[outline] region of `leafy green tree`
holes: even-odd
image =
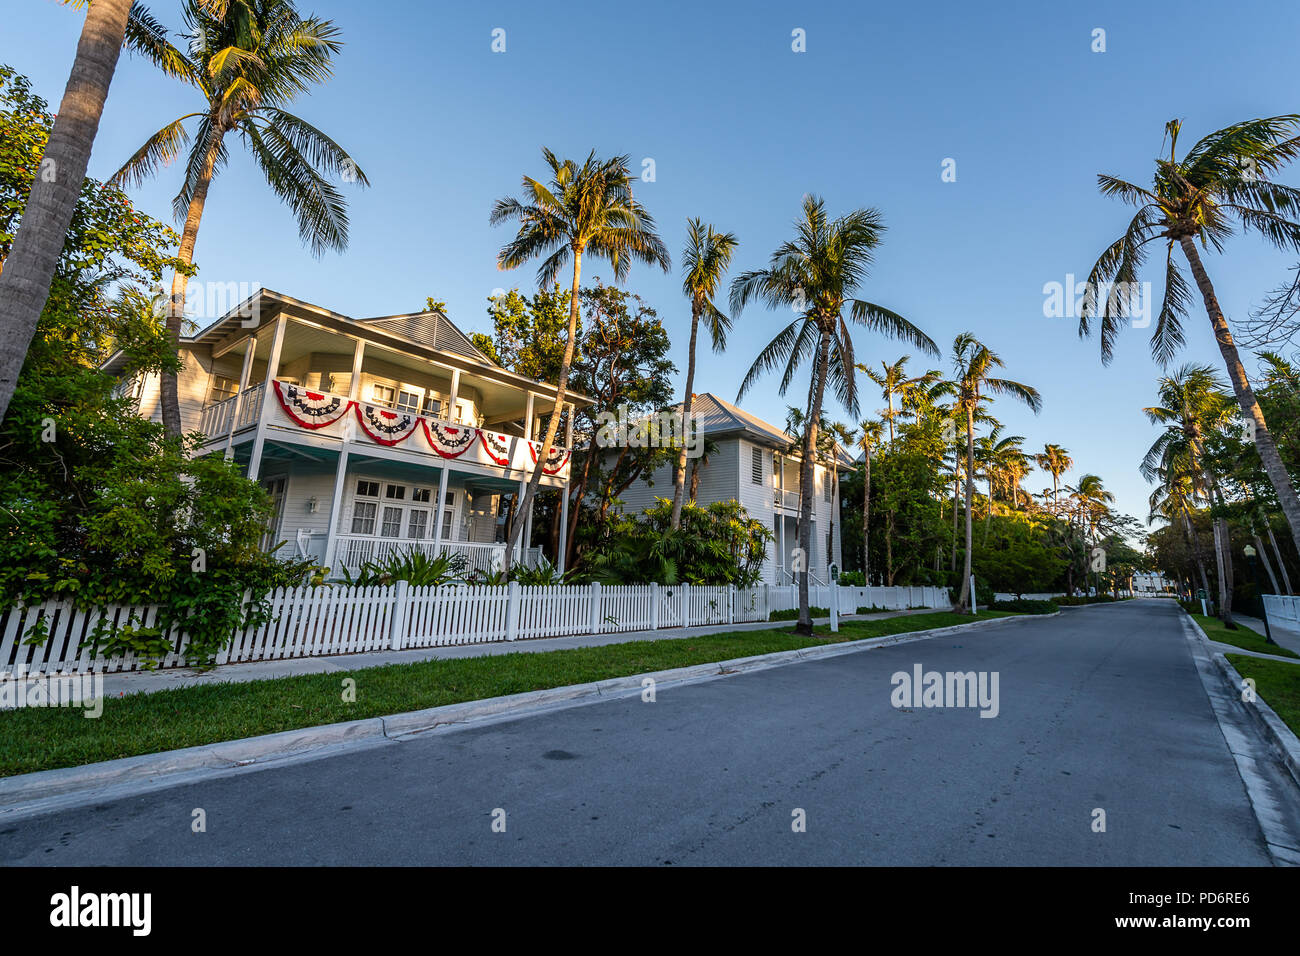
[[[488,314],[492,320],[493,334],[473,333],[471,339],[477,348],[502,367],[534,379],[550,382],[557,381],[564,362],[570,293],[556,285],[549,290],[542,290],[529,297],[516,290],[489,299]],[[575,330],[580,344],[585,332],[580,318]],[[574,360],[581,360],[581,343],[574,351]]]

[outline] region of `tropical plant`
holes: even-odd
[[[767,267],[746,272],[732,280],[730,301],[733,320],[751,300],[760,300],[771,309],[792,308],[797,316],[762,349],[740,385],[738,400],[766,373],[783,367],[779,393],[784,395],[802,363],[813,362],[800,471],[799,547],[805,556],[811,553],[813,471],[818,429],[828,382],[841,405],[854,416],[858,411],[853,344],[847,327],[850,321],[874,331],[901,338],[930,353],[937,354],[937,347],[922,331],[898,313],[853,296],[867,276],[885,227],[880,213],[873,209],[856,209],[835,220],[827,215],[823,199],[810,195],[804,198],[801,218],[795,222],[795,238],[781,244],[772,254]],[[796,632],[807,635],[813,633],[809,608],[807,571],[799,576],[800,614]]]
[[[139,185],[187,152],[182,187],[173,201],[173,212],[184,221],[179,259],[190,267],[211,183],[228,160],[227,135],[237,132],[274,193],[296,214],[300,237],[314,255],[346,248],[348,236],[346,201],[332,179],[368,185],[368,180],[351,156],[324,133],[284,107],[333,75],[333,59],[342,47],[338,29],[332,21],[300,16],[290,0],[240,0],[220,18],[200,0],[184,0],[184,50],[168,41],[166,31],[156,27],[138,49],[163,72],[195,89],[202,101],[201,109],[180,116],[149,137],[113,177],[113,181]],[[168,339],[177,348],[183,322],[188,268],[174,271],[166,321]],[[180,435],[181,425],[176,375],[164,370],[160,386],[161,419],[168,436]],[[193,137],[186,127],[191,120],[195,129]]]
[[[339,576],[347,587],[387,586],[403,580],[413,587],[446,586],[465,582],[467,563],[465,555],[460,553],[444,552],[434,555],[413,546],[406,549],[392,551],[378,561],[364,562],[354,576],[344,565]]]
[[[1059,484],[1061,476],[1073,466],[1073,461],[1068,450],[1057,444],[1048,443],[1044,445],[1044,450],[1034,456],[1038,467],[1052,476],[1052,513],[1059,513]]]
[[[958,602],[962,610],[969,610],[970,584],[972,561],[972,511],[974,480],[975,417],[982,398],[988,393],[1016,398],[1026,404],[1036,413],[1041,410],[1043,400],[1035,388],[1012,380],[995,377],[991,374],[1005,364],[1002,359],[974,337],[972,333],[966,332],[957,336],[953,343],[952,356],[955,378],[942,384],[941,393],[952,395],[965,420],[966,442],[965,515],[965,548],[964,569]]]
[[[731,321],[713,301],[737,245],[735,234],[721,232],[697,218],[687,220],[688,238],[683,254],[683,291],[691,303],[691,331],[688,349],[688,365],[682,409],[683,435],[691,420],[696,362],[697,337],[701,319],[705,322],[715,352],[724,352]],[[670,524],[674,528],[679,527],[686,481],[687,445],[683,441],[674,472],[674,493]]]
[[[879,387],[886,402],[884,416],[889,428],[889,440],[893,442],[895,435],[895,418],[898,412],[893,404],[896,396],[903,407],[918,405],[919,396],[942,377],[938,371],[928,371],[919,376],[908,377],[905,368],[910,356],[904,355],[891,365],[881,361],[881,371],[877,372],[872,366],[859,363],[855,368],[865,373]]]
[[[564,265],[572,259],[572,280],[568,331],[554,405],[541,446],[545,450],[553,446],[565,402],[566,390],[576,344],[582,259],[586,253],[608,261],[617,280],[624,280],[634,259],[669,270],[671,263],[666,247],[655,231],[653,218],[632,195],[632,180],[626,155],[598,161],[593,150],[581,165],[567,159],[562,161],[550,150],[543,147],[543,156],[552,176],[548,185],[528,176],[523,176],[524,201],[509,197],[496,201],[489,218],[492,225],[518,220],[518,233],[498,253],[498,269],[513,269],[537,257],[545,256],[537,272],[538,288],[551,287]],[[537,492],[547,456],[541,453],[520,504],[520,512],[526,515]],[[520,536],[524,522],[515,522],[511,529],[506,551],[508,563]]]
[[[1112,358],[1114,341],[1131,308],[1130,296],[1152,240],[1166,241],[1165,286],[1163,303],[1151,337],[1152,354],[1163,367],[1184,343],[1183,323],[1191,303],[1191,291],[1173,256],[1175,244],[1181,249],[1199,291],[1242,414],[1253,426],[1253,440],[1296,543],[1300,549],[1300,499],[1281,459],[1196,244],[1221,252],[1237,221],[1245,233],[1254,231],[1275,247],[1300,251],[1300,191],[1267,178],[1300,154],[1300,115],[1291,114],[1236,123],[1201,138],[1180,158],[1177,151],[1181,122],[1173,119],[1164,126],[1168,155],[1156,160],[1154,183],[1150,189],[1104,174],[1097,177],[1102,192],[1139,208],[1124,233],[1105,250],[1091,271],[1079,326],[1080,336],[1088,336],[1094,320],[1098,322],[1103,363]]]

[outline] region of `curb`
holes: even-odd
[[[1262,697],[1257,695],[1253,705],[1245,708],[1256,726],[1278,755],[1293,780],[1300,786],[1300,740]],[[1207,650],[1217,666],[1224,680],[1234,696],[1240,693],[1244,680],[1241,675],[1227,659],[1225,653],[1208,647],[1210,640],[1197,621],[1188,614],[1187,618],[1202,640],[1207,643]]]
[[[324,725],[88,764],[0,778],[0,814],[38,810],[37,802],[134,783],[165,785],[165,779],[196,771],[245,768],[370,739],[403,739],[422,733],[485,722],[641,694],[647,680],[660,684],[680,685],[766,669],[803,661],[812,661],[924,640],[1010,622],[1039,620],[1059,616],[1060,610],[1052,614],[1011,616],[906,633],[772,653],[448,705],[397,714]]]

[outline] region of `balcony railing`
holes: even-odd
[[[798,490],[788,490],[774,489],[774,504],[779,507],[797,510],[800,505]]]
[[[260,413],[265,389],[265,384],[258,384],[239,394],[205,406],[201,412],[199,430],[210,440],[226,437],[232,429],[236,430],[256,424]]]
[[[393,555],[400,555],[414,549],[431,557],[438,553],[463,554],[466,559],[466,574],[481,573],[487,575],[503,568],[506,545],[501,543],[492,544],[460,541],[441,542],[436,549],[433,541],[387,538],[358,535],[338,535],[336,543],[335,572],[344,567],[354,575],[366,562],[381,562]],[[524,551],[523,563],[529,567],[536,567],[541,555],[540,548],[529,548]]]

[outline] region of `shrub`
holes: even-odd
[[[1052,614],[1058,610],[1058,606],[1050,600],[1014,599],[996,601],[990,606],[992,610],[1008,611],[1027,614]]]
[[[799,616],[799,609],[797,608],[769,612],[769,621],[797,620]],[[810,612],[813,617],[828,617],[830,613],[829,609],[820,607],[810,607]]]
[[[391,585],[398,581],[405,581],[414,587],[440,586],[461,583],[465,581],[466,556],[458,553],[443,553],[433,557],[418,548],[411,547],[404,551],[391,553],[382,561],[365,563],[354,578],[344,567],[341,574],[345,585],[359,587]]]

